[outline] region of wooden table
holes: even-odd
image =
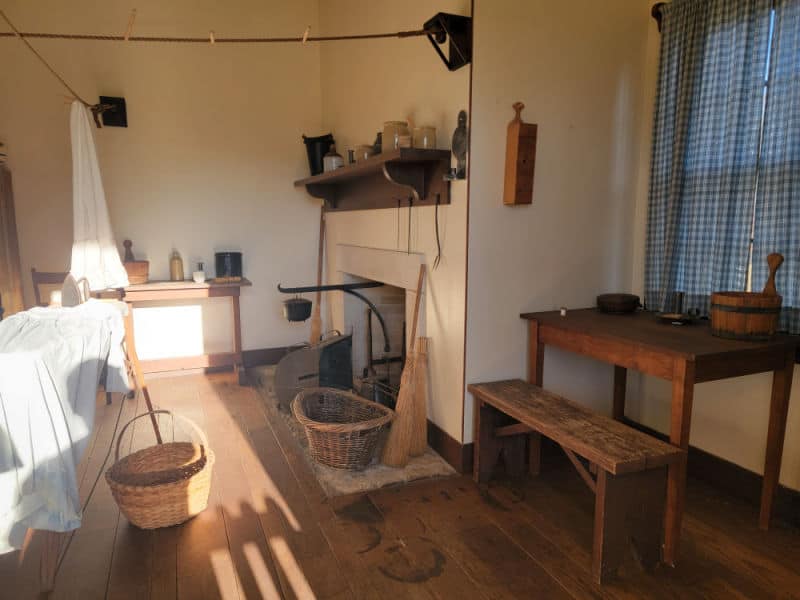
[[[202,283],[196,283],[192,281],[153,281],[143,284],[131,285],[125,289],[124,299],[129,305],[131,316],[135,304],[150,301],[165,301],[222,297],[230,297],[233,311],[233,336],[234,352],[206,354],[198,356],[147,361],[141,363],[143,373],[170,370],[233,366],[241,382],[243,377],[240,306],[239,300],[241,288],[253,285],[249,280],[243,278],[240,282],[217,283],[212,280]],[[131,326],[130,339],[133,345],[133,330]]]
[[[794,337],[779,335],[768,341],[750,342],[723,339],[713,336],[707,323],[679,326],[660,323],[652,313],[641,311],[627,315],[608,315],[593,309],[570,310],[563,318],[558,311],[522,314],[521,318],[529,320],[529,382],[542,386],[545,345],[551,345],[614,365],[613,417],[622,420],[624,413],[627,369],[631,368],[672,382],[670,442],[684,449],[688,449],[694,387],[697,383],[772,371],[773,379],[759,525],[763,530],[768,528],[774,495],[778,484],[797,342]],[[684,461],[669,467],[663,561],[675,565],[685,500],[686,466]]]

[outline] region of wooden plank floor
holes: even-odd
[[[52,597],[78,600],[135,598],[146,599],[376,598],[443,599],[556,598],[800,598],[800,532],[779,523],[768,533],[758,531],[756,510],[725,497],[696,482],[690,482],[680,565],[674,569],[659,567],[652,573],[642,572],[631,558],[615,581],[599,589],[589,577],[593,498],[565,460],[547,464],[538,480],[499,481],[482,492],[465,476],[391,488],[359,496],[327,500],[284,423],[268,421],[256,391],[238,386],[230,374],[156,379],[150,384],[156,404],[193,418],[207,433],[216,458],[209,510],[182,526],[154,531],[136,530],[119,512],[104,480],[100,482],[66,558]],[[39,540],[35,537],[25,558],[16,553],[0,556],[0,598],[37,598]],[[81,473],[81,493],[86,496],[104,460],[120,404],[108,407],[99,402],[97,423]],[[138,420],[123,446],[128,452],[153,443],[148,421]],[[142,409],[140,400],[125,400],[122,423]]]

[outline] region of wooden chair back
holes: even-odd
[[[38,271],[32,267],[31,272],[35,303],[38,306],[48,306],[49,302],[49,296],[43,301],[42,297],[41,286],[56,286],[60,288],[63,284],[67,274],[66,272],[48,272]]]

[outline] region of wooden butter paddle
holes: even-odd
[[[762,292],[765,295],[774,296],[778,295],[775,282],[776,273],[778,269],[784,262],[784,256],[778,253],[772,253],[768,255],[767,260],[769,268],[769,276]]]

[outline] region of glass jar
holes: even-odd
[[[342,156],[336,152],[336,147],[332,145],[329,151],[323,158],[323,171],[328,172],[336,170],[344,166],[344,160]]]
[[[388,121],[384,123],[382,139],[382,152],[391,151],[404,146],[400,143],[406,138],[409,138],[410,134],[407,122],[403,121]]]
[[[413,148],[432,149],[436,148],[436,128],[432,126],[419,126],[414,128],[413,133]]]
[[[359,145],[355,147],[355,158],[356,162],[360,162],[365,160],[369,158],[375,154],[374,146],[370,145]]]

